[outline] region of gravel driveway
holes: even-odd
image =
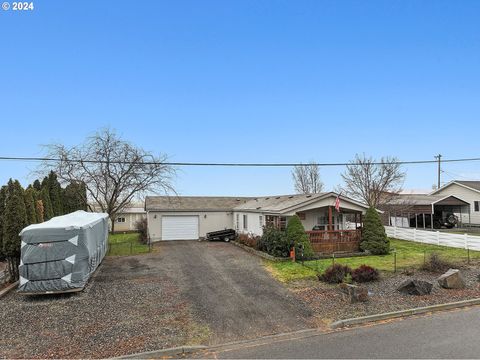
[[[312,312],[286,288],[271,277],[265,270],[260,259],[231,244],[187,241],[183,242],[167,242],[157,245],[151,254],[127,257],[107,257],[82,293],[29,297],[12,292],[0,300],[0,358],[96,358],[109,357],[182,345],[215,343],[249,338],[313,326]]]
[[[264,335],[297,330],[313,326],[312,311],[280,283],[273,279],[265,269],[260,259],[231,244],[220,242],[207,242],[183,241],[181,242],[167,242],[160,244],[162,269],[166,273],[175,274],[175,282],[181,289],[183,295],[191,305],[195,319],[209,328],[211,333],[210,343],[215,343],[256,337]]]

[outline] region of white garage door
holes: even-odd
[[[199,237],[198,231],[199,227],[199,220],[198,216],[162,216],[162,240],[197,240]]]

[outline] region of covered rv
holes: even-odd
[[[90,213],[83,211],[77,211],[66,215],[55,217],[43,223],[29,225],[21,231],[21,257],[19,269],[20,279],[18,291],[24,293],[50,293],[78,291],[83,289],[92,273],[96,270],[106,254],[108,245],[107,241],[108,235],[108,215],[104,213]]]

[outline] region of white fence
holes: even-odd
[[[428,244],[445,246],[450,247],[467,249],[480,251],[480,236],[474,236],[466,234],[456,234],[437,231],[432,231],[420,230],[413,228],[404,228],[388,226],[385,226],[386,232],[388,237]]]

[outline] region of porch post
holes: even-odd
[[[425,213],[423,213],[423,227],[425,230]]]
[[[330,205],[328,208],[328,230],[333,230],[332,227],[332,208]]]
[[[355,230],[357,227],[357,214],[355,211]]]
[[[418,228],[418,215],[419,214],[415,213],[415,228]]]
[[[434,226],[433,225],[433,212],[431,215],[431,228],[433,231]]]

